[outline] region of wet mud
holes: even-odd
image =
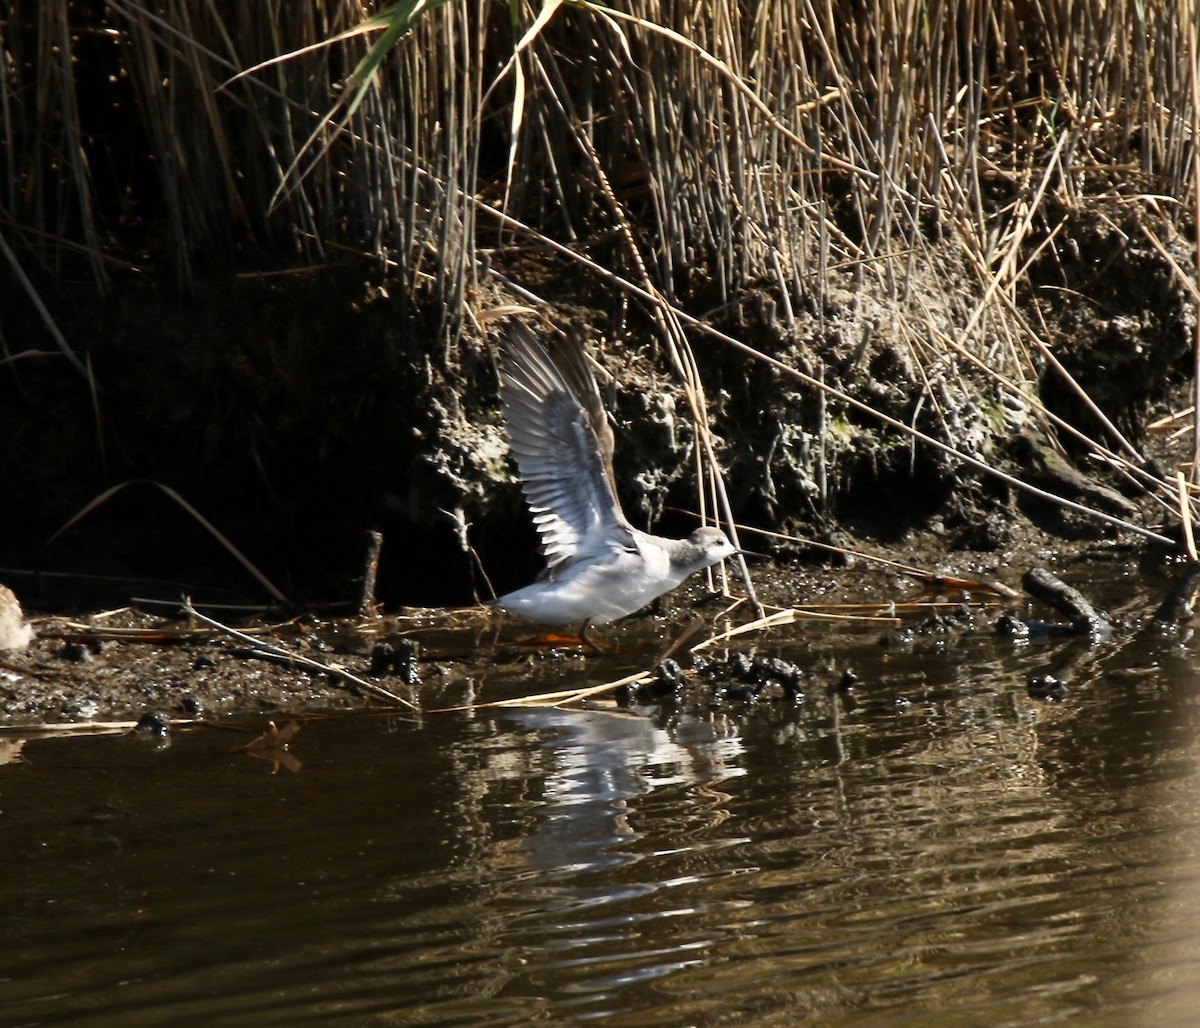
[[[304,671],[239,656],[238,645],[178,632],[175,611],[185,595],[209,612],[270,603],[261,618],[306,653],[342,658],[356,673],[380,675],[379,622],[338,621],[356,606],[370,531],[383,533],[376,598],[381,611],[457,608],[530,582],[540,569],[536,538],[507,451],[498,406],[494,357],[486,339],[464,335],[447,347],[363,267],[344,265],[311,277],[213,279],[182,298],[143,278],[100,305],[80,294],[64,304],[61,324],[72,338],[91,338],[94,392],[49,361],[13,361],[0,368],[0,581],[17,592],[40,637],[27,652],[0,654],[2,715],[20,719],[123,719],[154,708],[170,716],[343,707],[365,702],[351,682],[333,686]],[[763,579],[841,569],[835,594],[859,593],[857,566],[822,547],[845,544],[931,568],[989,568],[1018,587],[1021,573],[1046,561],[1087,562],[1095,551],[1126,546],[1130,564],[1163,561],[1150,544],[973,469],[718,346],[696,346],[715,442],[739,523],[781,534],[744,539],[778,563]],[[1054,443],[1030,408],[966,367],[933,382],[888,319],[885,303],[849,280],[828,283],[829,309],[799,312],[796,332],[783,334],[766,303],[749,294],[722,326],[783,362],[808,371],[1029,485],[1180,540],[1170,511],[1100,461],[1066,431]],[[1192,315],[1171,266],[1134,229],[1115,235],[1090,222],[1078,225],[1078,261],[1038,267],[1044,285],[1097,299],[1056,308],[1044,327],[1059,359],[1161,473],[1191,458],[1184,432],[1150,432],[1151,423],[1187,406]],[[559,296],[555,317],[590,340],[617,432],[615,467],[621,502],[635,524],[680,537],[694,528],[694,436],[685,401],[654,350],[635,332],[608,344],[607,300],[595,283],[559,276],[533,262],[520,270]],[[430,683],[468,679],[494,656],[473,639],[443,660],[424,656],[408,666],[421,685],[385,669],[428,708]],[[1108,431],[1048,372],[1037,388],[1053,413],[1100,440]],[[911,279],[948,335],[961,314],[939,275]],[[661,625],[630,666],[653,668],[671,630]],[[14,323],[37,337],[35,313],[17,309]],[[135,641],[106,632],[114,626],[154,630]]]
[[[549,641],[535,625],[478,607],[404,609],[355,618],[256,618],[237,621],[238,638],[175,611],[167,615],[126,608],[79,617],[43,616],[31,619],[37,636],[25,651],[0,653],[0,709],[8,726],[78,722],[119,722],[154,734],[191,721],[244,716],[276,718],[298,713],[403,709],[433,711],[506,702],[548,692],[597,689],[587,702],[614,703],[650,714],[668,709],[782,712],[835,697],[851,703],[862,665],[960,648],[964,656],[1027,651],[1030,646],[1086,655],[1103,642],[1111,651],[1152,624],[1161,599],[1188,576],[1171,562],[1147,561],[1144,548],[1114,539],[1065,553],[1042,550],[1039,556],[1056,570],[1021,571],[1016,557],[938,561],[923,553],[954,585],[934,585],[857,557],[841,567],[758,566],[751,575],[767,612],[798,607],[798,618],[723,639],[722,634],[754,620],[739,583],[730,580],[726,596],[710,593],[700,577],[646,610],[599,632],[600,656],[568,636]],[[1054,675],[1025,683],[1032,698],[1060,702],[1070,690],[1071,661],[1064,657]],[[1085,598],[1092,575],[1104,581],[1108,605]],[[1129,594],[1113,595],[1113,576],[1129,578]],[[1161,632],[1186,631],[1165,619]]]

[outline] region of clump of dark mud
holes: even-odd
[[[252,655],[244,645],[215,633],[184,626],[180,622],[132,612],[77,620],[54,618],[35,621],[38,636],[25,652],[0,657],[0,708],[8,720],[18,723],[78,721],[137,721],[150,713],[174,720],[286,711],[361,709],[368,698],[335,675],[313,675],[284,661],[267,662]],[[348,634],[314,624],[311,619],[271,631],[271,637],[283,638],[299,655],[315,655],[340,666],[349,664],[370,675],[369,645],[356,635],[353,642],[329,641]]]

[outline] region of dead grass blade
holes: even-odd
[[[861,623],[879,626],[896,627],[903,623],[900,619],[893,617],[866,616],[859,614],[846,614],[830,613],[796,607],[779,610],[750,622],[714,635],[692,646],[692,651],[698,651],[750,633],[764,631],[806,620],[812,620]]]
[[[493,708],[516,707],[557,707],[615,690],[623,686],[633,686],[641,684],[653,677],[650,671],[640,671],[623,678],[594,686],[529,695],[509,699],[441,708],[429,711],[426,713],[444,713]]]
[[[56,531],[48,541],[48,545],[93,511],[130,485],[150,485],[160,490],[189,514],[260,583],[275,600],[284,605],[288,603],[287,598],[249,559],[210,522],[173,488],[164,484],[145,479],[133,479],[110,487],[93,499]]]
[[[65,723],[45,723],[14,725],[0,723],[0,734],[18,734],[30,738],[75,735],[125,734],[137,729],[138,721],[81,721]],[[171,719],[169,723],[171,728],[201,723],[195,719]]]
[[[262,640],[244,632],[225,625],[197,611],[189,600],[185,599],[180,607],[189,617],[250,646],[252,654],[283,661],[310,672],[323,674],[334,680],[340,679],[350,683],[365,693],[415,711],[419,709],[416,704],[373,683],[356,676],[343,666],[319,661]]]
[[[854,548],[824,543],[800,536],[776,532],[745,525],[738,525],[741,530],[767,538],[788,542],[834,554],[851,557],[892,569],[918,580],[933,588],[940,587],[970,591],[984,591],[1008,598],[1016,598],[1023,594],[1001,582],[950,575],[911,565]]]
[[[95,624],[105,616],[98,613],[89,623],[63,617],[49,616],[36,619],[39,638],[86,639],[90,641],[115,641],[137,643],[181,642],[209,638],[224,632],[220,628],[194,626],[183,628],[172,628],[164,626],[146,627],[124,627]],[[299,618],[284,622],[245,628],[240,631],[247,636],[275,636],[296,624]],[[172,606],[175,611],[180,608],[176,601]]]
[[[66,340],[36,289],[26,274],[15,254],[4,237],[0,232],[0,251],[9,265],[12,273],[38,312],[60,351],[67,361],[88,383],[94,393],[95,384],[88,370]]]
[[[1186,551],[1189,561],[1193,565],[1200,563],[1195,542],[1192,519],[1191,504],[1187,479],[1183,471],[1178,471],[1177,479],[1179,511]]]

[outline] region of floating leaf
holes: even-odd
[[[300,725],[294,721],[290,721],[280,730],[272,720],[265,731],[260,736],[249,742],[233,749],[237,751],[256,753],[286,749],[290,741],[300,729]]]

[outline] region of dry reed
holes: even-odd
[[[1036,381],[1043,370],[1069,381],[1041,326],[1045,295],[1027,287],[1034,258],[1061,259],[1073,215],[1142,209],[1169,237],[1195,208],[1197,183],[1197,0],[878,2],[674,5],[635,0],[619,11],[581,0],[537,9],[512,3],[399,3],[380,12],[358,0],[277,5],[178,0],[112,0],[102,8],[56,0],[10,0],[0,22],[0,235],[25,279],[6,288],[36,297],[34,281],[87,273],[103,291],[114,265],[166,257],[185,286],[201,267],[252,252],[263,263],[312,260],[345,246],[385,263],[413,306],[439,312],[447,344],[469,323],[480,283],[492,267],[512,278],[522,256],[552,245],[587,274],[603,274],[646,309],[701,427],[706,402],[687,334],[711,312],[736,309],[761,296],[786,334],[805,310],[822,322],[834,281],[847,281],[882,299],[923,385],[917,408],[931,411],[946,457],[970,461],[942,399],[972,374],[992,375],[997,395],[1016,395],[1050,431],[1072,431],[1041,406]],[[1134,470],[1141,456],[1111,425],[1094,444],[1104,459]],[[975,287],[941,310],[916,283],[918,270],[958,294],[965,268]],[[705,472],[715,507],[732,522],[719,475]],[[1172,482],[1151,481],[1166,506],[1177,502]],[[806,385],[824,391],[822,376],[802,375]]]

